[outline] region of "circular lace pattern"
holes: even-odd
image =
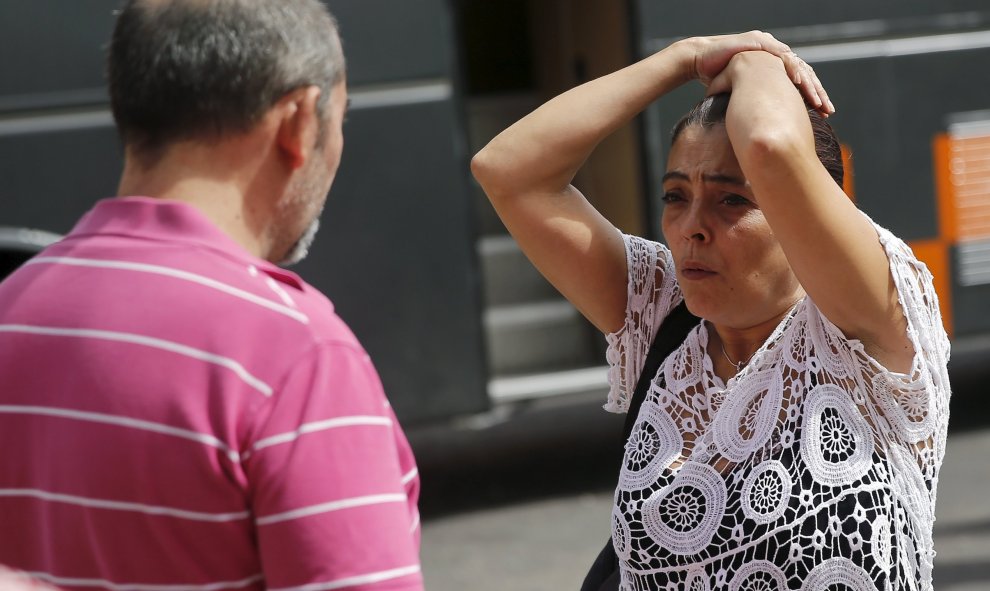
[[[688,572],[684,586],[685,591],[711,591],[709,578],[703,569],[699,568],[695,568]]]
[[[805,368],[807,349],[806,337],[802,321],[795,329],[787,332],[781,344],[782,354],[782,360],[788,368],[798,373],[802,372]],[[808,315],[803,305],[797,316],[800,322]]]
[[[903,438],[910,443],[916,443],[931,437],[935,429],[935,413],[931,407],[931,398],[927,389],[917,384],[908,387],[893,383],[888,375],[880,373],[871,378],[874,396],[883,410],[884,415]]]
[[[670,389],[676,391],[681,391],[687,387],[694,386],[701,381],[704,368],[703,363],[699,362],[699,356],[695,351],[691,351],[685,348],[678,348],[668,359],[664,366],[665,378]]]
[[[681,455],[684,443],[682,436],[672,417],[651,401],[644,401],[636,423],[626,443],[624,458],[625,468],[620,475],[619,486],[626,490],[635,490],[649,487],[657,481],[659,473]]]
[[[614,505],[612,515],[612,539],[614,551],[621,561],[629,558],[630,554],[630,544],[631,534],[629,526],[624,516],[619,510],[617,506]]]
[[[816,566],[810,573],[802,586],[800,591],[876,591],[876,586],[864,569],[848,558],[836,557],[824,561]]]
[[[681,468],[671,484],[658,490],[644,502],[642,512],[643,527],[647,535],[658,544],[676,554],[694,554],[709,545],[721,521],[726,503],[727,492],[723,478],[710,466],[693,463],[688,463]]]
[[[807,326],[808,333],[815,348],[814,353],[814,358],[821,367],[831,375],[841,379],[849,376],[849,369],[851,365],[846,357],[846,342],[837,329],[830,330],[831,326],[825,325],[829,322],[820,314],[809,315]]]
[[[873,520],[870,544],[874,561],[879,569],[884,572],[889,572],[892,565],[892,549],[890,524],[888,518],[880,514]]]
[[[931,502],[928,496],[924,478],[917,460],[913,458],[908,450],[898,444],[890,444],[887,450],[888,459],[892,475],[892,485],[912,520],[912,524],[916,529],[923,523],[930,523],[934,521]]]
[[[784,591],[788,589],[786,577],[779,567],[765,560],[758,560],[745,563],[737,572],[730,583],[730,591]]]
[[[836,385],[819,385],[809,392],[805,407],[807,420],[802,438],[801,455],[811,474],[819,483],[830,486],[849,484],[861,478],[869,471],[874,447],[873,435],[869,425],[846,393]]]
[[[789,473],[782,463],[776,460],[768,460],[753,469],[745,481],[742,490],[742,508],[745,516],[761,524],[767,524],[781,517],[787,508],[791,493],[793,482]]]
[[[780,412],[783,393],[782,377],[780,371],[772,369],[748,375],[735,386],[731,396],[727,396],[716,416],[714,423],[715,442],[723,456],[735,462],[742,462],[767,442],[771,435]]]

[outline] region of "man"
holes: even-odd
[[[113,113],[126,150],[118,197],[99,202],[64,240],[46,249],[0,286],[0,562],[48,583],[69,588],[220,590],[225,589],[421,589],[417,501],[419,482],[411,451],[388,405],[370,360],[323,295],[272,263],[297,261],[306,252],[340,160],[347,95],[342,51],[333,18],[318,0],[129,0],[120,11],[109,50],[108,72]]]

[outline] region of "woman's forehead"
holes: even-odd
[[[726,175],[741,178],[742,173],[723,124],[705,128],[699,125],[692,125],[683,130],[671,147],[667,161],[667,173],[680,173],[689,177],[699,174],[708,175]]]

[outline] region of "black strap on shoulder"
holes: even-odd
[[[623,444],[627,441],[652,381],[664,360],[685,340],[688,334],[700,320],[690,313],[683,302],[674,308],[663,322],[650,348],[631,400],[624,427]],[[620,576],[619,561],[614,549],[611,538],[609,538],[584,579],[581,591],[618,591],[620,584]]]
[[[664,320],[651,346],[631,399],[624,426],[623,443],[628,439],[638,416],[639,410],[645,398],[651,382],[665,359],[684,342],[688,334],[698,323],[700,319],[692,314],[687,309],[686,304],[682,301],[669,314]]]

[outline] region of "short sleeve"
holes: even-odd
[[[321,343],[295,365],[259,417],[252,442],[244,453],[263,571],[269,590],[302,587],[401,591],[422,589],[419,556],[418,475],[410,448],[385,397],[371,360],[358,346],[348,343]]]
[[[624,325],[617,331],[606,336],[608,346],[606,356],[609,367],[609,388],[608,398],[604,408],[610,412],[623,413],[628,410],[631,397],[653,340],[661,324],[673,308],[683,299],[674,273],[674,263],[669,249],[660,243],[629,235],[623,235],[627,260],[627,299]]]
[[[896,288],[899,302],[907,323],[907,334],[914,353],[910,370],[906,374],[890,371],[866,352],[863,344],[857,340],[847,340],[852,353],[851,361],[859,364],[867,381],[865,388],[871,393],[872,407],[886,420],[875,422],[884,439],[890,438],[911,445],[930,441],[934,446],[923,446],[925,458],[918,458],[927,476],[933,476],[942,453],[948,419],[950,390],[947,369],[950,351],[949,339],[945,331],[931,273],[904,242],[885,229],[873,223],[888,259],[890,274]],[[817,320],[812,325],[812,335],[821,356],[836,348],[834,344],[847,339],[816,307],[812,309]]]
[[[938,447],[943,445],[948,420],[950,388],[947,369],[950,353],[949,339],[945,331],[932,275],[925,265],[917,259],[907,245],[884,228],[877,226],[878,236],[890,260],[890,272],[897,289],[899,302],[907,321],[908,335],[914,349],[914,356],[910,373],[905,375],[887,371],[874,362],[881,370],[873,378],[874,395],[888,420],[898,432],[899,439],[912,444],[931,439],[942,440]]]
[[[904,242],[882,227],[876,226],[880,241],[884,248],[890,262],[890,271],[896,287],[900,304],[907,320],[909,336],[916,351],[915,366],[922,362],[937,367],[947,365],[950,353],[949,340],[945,330],[932,275],[926,266],[916,258],[911,250]]]

